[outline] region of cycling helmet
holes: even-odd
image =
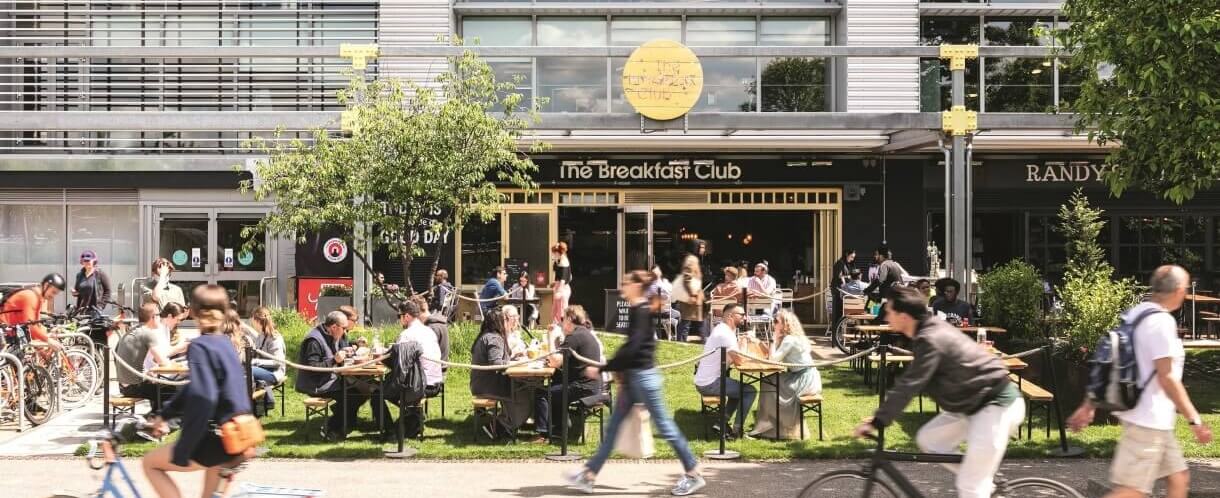
[[[43,278],[41,283],[45,285],[49,284],[55,287],[61,291],[64,291],[66,287],[66,282],[63,276],[58,273],[52,273],[47,275]]]

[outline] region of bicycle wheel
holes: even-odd
[[[34,425],[39,425],[49,420],[55,410],[58,397],[54,387],[53,381],[49,373],[45,368],[35,365],[26,365],[24,373],[24,385],[25,393],[24,408],[27,420]]]
[[[64,353],[64,357],[60,358],[53,371],[56,375],[61,403],[66,408],[75,408],[83,405],[91,399],[99,387],[101,379],[98,370],[97,364],[90,354],[80,350],[69,350]]]
[[[879,480],[873,480],[871,490],[866,496],[865,491],[866,487],[870,481],[870,475],[864,472],[856,470],[841,470],[827,473],[807,485],[799,494],[797,498],[898,498],[898,496],[886,482]]]
[[[15,371],[11,366],[5,365],[0,371],[0,422],[8,423],[16,420],[21,404],[18,398],[18,392]]]
[[[1024,497],[1069,498],[1085,498],[1082,494],[1070,487],[1057,481],[1043,478],[1032,477],[1028,478],[1015,479],[1001,485],[993,495],[994,498],[1009,497],[1013,498]]]
[[[852,353],[850,346],[847,342],[846,333],[848,326],[848,318],[840,318],[833,326],[831,333],[831,341],[834,346],[844,354],[848,354]]]

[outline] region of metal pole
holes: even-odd
[[[579,454],[569,454],[568,449],[568,432],[569,426],[567,414],[569,399],[569,368],[573,359],[570,348],[563,348],[563,365],[561,365],[562,385],[563,391],[561,395],[562,407],[560,411],[559,423],[561,424],[561,450],[559,454],[546,455],[546,459],[554,461],[570,461],[582,458]],[[554,420],[551,420],[552,426],[548,429],[553,429]],[[547,403],[549,408],[551,403]],[[522,294],[524,297],[524,288]],[[553,400],[547,400],[553,403]]]
[[[970,235],[966,212],[969,206],[966,175],[969,167],[966,160],[965,136],[954,134],[951,141],[951,164],[947,165],[946,171],[949,176],[949,209],[946,219],[946,228],[948,259],[948,265],[951,277],[963,283],[963,287],[968,288],[968,275],[966,271],[971,255],[967,253],[968,249],[967,240]],[[951,106],[965,106],[964,69],[953,69],[951,72],[952,80]]]
[[[1081,447],[1069,446],[1060,404],[1060,392],[1054,367],[1053,360],[1054,343],[1047,334],[1048,344],[1044,351],[1045,361],[1044,373],[1049,376],[1051,388],[1053,394],[1052,399],[1053,407],[1058,426],[1060,445],[1059,449],[1050,451],[1051,456],[1064,457],[1075,457],[1083,455],[1084,451]]]
[[[879,407],[884,403],[887,386],[888,368],[887,357],[887,353],[889,349],[889,345],[880,345],[880,361],[878,370],[879,400]],[[884,426],[878,429],[878,437],[884,440]]]
[[[102,348],[103,354],[103,384],[102,388],[103,394],[103,406],[102,406],[104,426],[112,427],[112,423],[110,413],[110,398],[109,391],[111,378],[110,365],[110,347],[107,345]],[[159,397],[153,402],[159,404]],[[160,406],[155,406],[157,412],[159,412]]]
[[[20,433],[23,429],[25,420],[24,413],[25,404],[24,391],[24,366],[16,356],[8,353],[0,352],[0,357],[8,362],[12,363],[15,367],[17,374],[15,381],[17,385],[17,399],[20,400],[16,411],[18,417],[17,432]]]
[[[245,356],[244,364],[246,376],[246,381],[248,393],[247,397],[251,399],[252,405],[256,402],[253,399],[254,385],[254,381],[252,373],[252,358],[254,354],[254,349],[248,345],[247,345],[244,352]]]
[[[726,412],[726,390],[727,386],[726,377],[728,375],[727,350],[725,347],[720,347],[720,371],[719,390],[720,394],[719,403],[720,434],[718,451],[708,451],[704,453],[704,457],[715,460],[727,460],[740,458],[740,452],[726,450],[726,434],[728,430]]]

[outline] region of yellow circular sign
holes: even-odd
[[[622,85],[625,97],[635,110],[644,116],[656,120],[670,120],[683,116],[692,108],[701,96],[703,84],[703,72],[699,60],[690,49],[677,42],[664,39],[658,39],[647,42],[634,50],[623,68]]]

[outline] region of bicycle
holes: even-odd
[[[859,496],[865,498],[897,498],[904,496],[911,498],[925,498],[892,462],[939,463],[946,464],[961,463],[962,455],[896,452],[884,449],[884,437],[877,435],[865,436],[878,444],[871,459],[858,470],[839,470],[826,473],[804,487],[797,498],[808,498],[832,496]],[[1037,497],[1084,498],[1082,494],[1067,485],[1051,479],[1036,477],[1031,477],[1008,480],[997,474],[994,481],[995,489],[992,494],[992,498],[1009,497]],[[885,474],[893,484],[881,479],[881,474]],[[894,492],[895,486],[902,491],[902,496]]]
[[[45,424],[58,409],[59,395],[56,384],[49,371],[43,367],[31,361],[31,356],[38,356],[30,340],[26,328],[27,324],[0,327],[6,335],[13,338],[15,342],[9,343],[0,335],[0,348],[22,359],[22,373],[19,377],[17,366],[6,362],[0,371],[3,378],[0,382],[0,399],[3,403],[3,407],[0,411],[6,414],[16,414],[18,409],[24,410],[26,419],[34,426]],[[24,386],[24,400],[18,400],[17,384],[20,380]]]

